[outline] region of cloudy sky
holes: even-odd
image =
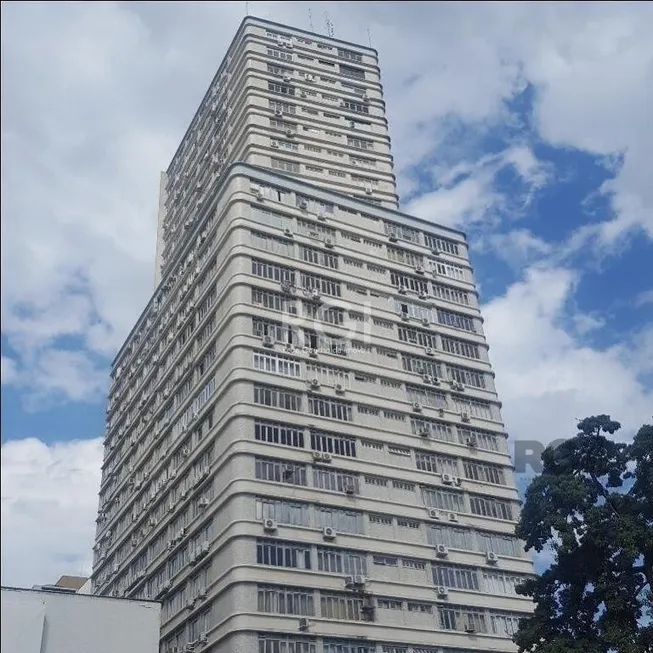
[[[626,435],[653,414],[653,122],[653,3],[485,3],[249,2],[250,14],[325,33],[327,12],[338,38],[369,43],[379,50],[403,211],[468,231],[506,425],[513,438],[545,442],[574,433],[575,419],[602,411],[623,422]],[[246,2],[97,3],[3,3],[2,8],[2,487],[2,583],[25,585],[54,581],[59,573],[88,573],[95,524],[108,363],[152,292],[158,174],[168,163],[243,16]]]

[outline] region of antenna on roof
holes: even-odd
[[[245,2],[246,16],[250,15],[249,14],[249,2]]]
[[[314,28],[312,16],[312,11],[310,7],[309,7],[308,11],[309,21],[309,27],[311,32],[315,32]]]
[[[367,28],[368,41],[369,43],[370,49],[372,46],[372,42],[371,33],[369,28]]]
[[[330,19],[329,15],[326,11],[325,14],[325,20],[326,24],[327,34],[330,38],[334,36],[334,27],[332,22]]]

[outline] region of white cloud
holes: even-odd
[[[63,573],[86,575],[90,573],[98,498],[102,449],[101,440],[78,441],[48,445],[33,438],[4,442],[1,453],[2,537],[2,583],[6,585],[28,586],[53,582]]]
[[[566,304],[572,297],[580,274],[563,268],[531,268],[526,271],[523,279],[509,287],[504,295],[491,301],[483,307],[492,363],[496,369],[498,393],[504,403],[503,416],[512,439],[533,440],[546,444],[558,438],[575,435],[575,420],[591,415],[605,413],[622,422],[624,433],[631,433],[649,419],[653,398],[653,389],[644,385],[639,378],[650,369],[653,359],[653,330],[649,330],[618,346],[602,349],[589,348],[565,329]]]
[[[636,297],[635,304],[637,306],[641,306],[649,304],[653,304],[653,289],[642,292]]]
[[[33,371],[28,382],[66,390],[68,376],[46,382],[38,381],[39,359],[60,348],[60,338],[78,338],[81,344],[80,373],[104,374],[104,366],[84,351],[110,355],[123,339],[148,297],[152,284],[158,170],[165,168],[243,13],[239,3],[134,4],[101,3],[65,5],[5,3],[2,7],[3,88],[12,99],[4,109],[2,148],[12,165],[2,168],[2,331],[18,355]],[[624,165],[611,186],[616,217],[582,232],[578,242],[610,242],[641,225],[649,225],[653,202],[646,159],[653,135],[651,123],[653,85],[650,79],[652,13],[642,6],[487,3],[471,11],[457,3],[385,3],[382,9],[369,3],[314,3],[315,17],[328,11],[340,38],[367,42],[367,27],[380,54],[397,169],[403,190],[417,188],[412,172],[419,163],[431,166],[441,187],[415,198],[412,208],[432,219],[459,226],[522,215],[533,193],[551,178],[522,141],[488,162],[477,157],[488,128],[499,126],[528,139],[530,126],[518,124],[505,103],[529,83],[535,84],[536,127],[553,143],[589,150],[610,160],[623,153]],[[296,3],[250,3],[250,13],[308,28],[306,11]],[[512,166],[526,186],[517,201],[496,192],[494,174],[498,167]],[[447,182],[442,171],[470,161],[470,171],[459,183]],[[314,20],[318,30],[325,31],[322,19]],[[69,395],[80,396],[73,382]]]
[[[1,385],[8,385],[12,383],[16,380],[17,376],[17,370],[15,361],[12,359],[3,355],[0,360],[1,364],[0,373],[1,371]]]

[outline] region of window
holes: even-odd
[[[279,282],[287,282],[293,284],[295,283],[295,271],[286,267],[266,262],[256,259],[252,259],[252,274],[259,277],[272,280]]]
[[[398,567],[398,558],[394,556],[374,555],[372,559],[374,565],[383,566],[387,566]]]
[[[436,586],[442,586],[454,589],[472,590],[479,591],[478,575],[475,569],[452,565],[432,564],[433,581]]]
[[[312,379],[316,378],[321,384],[332,385],[340,384],[346,388],[350,388],[350,379],[349,372],[340,368],[322,364],[306,363],[306,373],[308,378]]]
[[[345,110],[352,111],[356,112],[356,113],[369,114],[369,108],[365,103],[354,102],[350,100],[345,100],[341,103],[341,107]]]
[[[521,556],[521,545],[517,539],[513,536],[483,531],[478,531],[476,534],[477,550],[484,552],[491,551],[499,555],[503,555],[517,557]]]
[[[362,55],[356,52],[349,50],[338,48],[338,57],[351,61],[355,63],[362,63]]]
[[[462,606],[448,606],[440,605],[438,608],[440,627],[446,630],[464,631],[468,629],[472,629],[476,632],[484,633],[487,632],[487,627],[484,613],[479,610],[476,610]]]
[[[253,326],[252,331],[253,335],[260,337],[269,336],[276,342],[287,344],[297,344],[297,334],[293,329],[291,325],[283,325],[282,323],[255,317],[251,319]]]
[[[305,165],[305,168],[307,172],[311,172],[320,174],[324,173],[324,169],[320,167],[309,165]]]
[[[292,75],[294,70],[287,68],[278,65],[267,63],[267,72],[274,75],[282,77],[286,75]]]
[[[277,614],[283,614],[313,616],[314,610],[313,593],[308,590],[300,588],[265,586],[258,586],[258,611]]]
[[[427,603],[415,602],[408,601],[407,606],[407,612],[416,612],[423,613],[432,614],[432,605]]]
[[[256,479],[300,486],[307,486],[307,478],[305,465],[274,459],[255,457],[255,477]]]
[[[297,143],[289,141],[276,140],[270,142],[273,143],[281,149],[289,151],[298,151],[299,148]]]
[[[251,219],[257,223],[282,230],[288,228],[292,228],[294,222],[292,218],[276,213],[261,209],[257,207],[251,207]]]
[[[424,237],[426,246],[435,251],[459,256],[459,243],[442,237],[426,233],[425,232]]]
[[[511,638],[515,635],[519,628],[519,624],[521,620],[530,616],[531,615],[526,615],[510,613],[490,613],[489,617],[490,627],[490,632],[496,635]]]
[[[500,466],[487,463],[480,463],[469,460],[463,460],[463,468],[465,477],[472,480],[501,485],[506,485],[504,468]]]
[[[431,321],[431,311],[429,307],[424,305],[403,301],[395,300],[395,311],[400,315],[418,319]]]
[[[295,300],[289,298],[283,294],[252,287],[252,304],[260,306],[269,309],[295,315],[297,312]]]
[[[349,487],[353,493],[358,493],[359,489],[358,478],[356,475],[345,472],[321,468],[313,468],[313,486],[317,488],[337,492],[345,492]]]
[[[318,547],[317,552],[318,570],[323,572],[350,575],[367,575],[366,554],[358,552],[331,548],[326,548]]]
[[[398,273],[391,271],[390,277],[392,285],[398,288],[404,288],[404,289],[419,293],[428,294],[428,282],[422,278]]]
[[[508,520],[512,520],[513,516],[512,505],[510,501],[488,497],[475,495],[470,495],[470,505],[472,514],[499,519]]]
[[[434,272],[438,275],[447,277],[459,281],[466,281],[466,270],[464,267],[449,263],[437,261],[433,266]]]
[[[456,382],[468,386],[482,389],[486,388],[486,382],[484,373],[479,371],[467,368],[455,366],[447,364],[446,367],[448,379],[451,382]]]
[[[441,379],[443,376],[441,370],[441,365],[432,358],[424,358],[406,354],[402,354],[402,368],[406,371],[422,375],[427,375]]]
[[[476,332],[473,318],[469,316],[451,311],[448,311],[443,309],[437,308],[435,312],[436,314],[438,323],[447,326],[460,329],[471,332]]]
[[[397,480],[393,480],[392,484],[393,488],[401,490],[406,491],[415,492],[415,485],[412,483]]]
[[[408,448],[395,445],[388,445],[388,453],[395,455],[398,455],[407,457],[411,457],[411,450]]]
[[[360,512],[342,509],[319,505],[315,505],[316,526],[320,528],[329,527],[340,533],[350,533],[363,534],[363,516]]]
[[[341,297],[341,287],[340,282],[323,277],[301,272],[300,279],[301,287],[306,290],[317,290],[326,295],[337,297]]]
[[[526,579],[523,577],[513,574],[501,572],[482,571],[483,583],[483,589],[486,593],[517,596],[516,587],[523,583]]]
[[[277,254],[291,258],[294,258],[294,246],[293,241],[254,231],[250,231],[250,242],[253,247],[267,251],[274,254]]]
[[[416,435],[422,435],[425,430],[426,430],[430,438],[446,442],[454,442],[454,436],[450,425],[432,420],[421,418],[411,418],[411,432]]]
[[[412,386],[406,385],[406,393],[408,401],[418,403],[422,405],[438,408],[445,408],[447,405],[444,393],[416,386]]]
[[[466,427],[458,426],[457,428],[460,444],[467,444],[472,440],[477,448],[484,449],[491,451],[503,451],[505,447],[501,444],[505,439],[503,435]]]
[[[462,413],[466,413],[471,416],[489,420],[493,419],[492,409],[490,403],[463,398],[452,394],[452,399],[453,409],[457,412]]]
[[[309,508],[308,504],[288,501],[264,498],[256,498],[256,518],[260,520],[269,518],[277,521],[277,523],[301,526],[309,526]]]
[[[359,621],[363,620],[361,607],[362,609],[363,600],[349,595],[323,592],[320,597],[321,609],[321,618],[340,620],[352,620]]]
[[[300,245],[299,250],[299,254],[300,260],[313,264],[334,269],[338,269],[338,256],[334,254],[303,245]]]
[[[365,644],[358,640],[354,641],[340,640],[329,640],[325,639],[323,644],[324,648],[324,653],[375,653],[376,649],[375,644]]]
[[[283,355],[273,353],[253,351],[253,366],[255,370],[261,371],[294,378],[299,378],[301,374],[301,366],[299,361]]]
[[[385,233],[389,236],[393,236],[399,239],[418,244],[420,244],[419,231],[406,225],[385,221],[384,224]]]
[[[255,439],[259,441],[266,442],[272,444],[277,444],[299,448],[304,448],[304,435],[302,430],[297,427],[280,423],[262,421],[258,419],[255,423]]]
[[[348,136],[347,139],[347,145],[358,149],[367,150],[372,150],[374,145],[372,141],[356,137],[352,137]]]
[[[317,224],[299,219],[297,221],[297,230],[300,235],[304,235],[315,239],[324,241],[328,238],[335,239],[336,235],[336,231],[331,227],[321,224]]]
[[[271,157],[271,167],[274,169],[289,173],[299,173],[300,170],[299,163],[291,161]]]
[[[400,248],[388,245],[387,247],[388,259],[392,261],[412,267],[416,267],[423,264],[423,258],[421,254]]]
[[[272,541],[262,540],[257,540],[257,564],[300,569],[311,569],[310,550],[310,546],[304,546],[284,542],[276,540]]]
[[[421,570],[426,570],[426,561],[417,559],[407,558],[402,558],[402,567],[407,568]]]
[[[271,634],[259,634],[258,639],[258,653],[316,653],[316,645],[313,640],[283,635]]]
[[[475,543],[473,531],[463,528],[440,525],[429,525],[427,532],[427,540],[429,544],[436,546],[441,544],[453,549],[459,549],[469,551],[473,551],[477,550]]]
[[[415,457],[417,469],[434,473],[456,475],[458,474],[458,468],[457,459],[446,456],[424,452],[416,451]]]
[[[269,92],[274,93],[292,96],[296,95],[295,94],[295,88],[291,86],[285,84],[281,84],[274,82],[268,82],[268,88]]]
[[[288,61],[292,61],[293,57],[292,53],[284,51],[271,48],[267,48],[267,55],[278,59]]]
[[[439,299],[466,306],[470,305],[469,293],[449,286],[445,286],[441,284],[433,283],[432,288],[433,295]]]
[[[426,487],[422,487],[422,497],[426,506],[453,512],[465,512],[465,506],[464,497],[462,493]]]
[[[254,403],[276,408],[281,408],[286,410],[301,411],[301,401],[302,397],[301,393],[286,390],[269,386],[265,386],[256,384],[254,387]]]
[[[402,600],[378,598],[377,603],[377,607],[380,609],[384,609],[401,610],[403,605]]]
[[[308,409],[311,414],[343,421],[352,421],[352,415],[351,404],[341,401],[333,399],[326,399],[310,396],[308,398]]]
[[[340,74],[345,77],[350,78],[361,80],[365,80],[365,71],[361,69],[348,66],[343,64],[339,64]]]
[[[435,334],[425,330],[402,326],[398,326],[398,332],[399,340],[426,347],[429,347],[435,351],[437,344],[437,340]],[[412,360],[412,357],[406,356],[404,357]],[[425,360],[415,358],[416,361]]]
[[[388,485],[388,481],[386,478],[382,477],[366,475],[364,477],[364,481],[366,485],[371,485],[379,487],[385,487]]]
[[[441,338],[443,351],[456,355],[472,359],[480,360],[480,355],[479,346],[475,343],[453,338],[442,336]]]
[[[332,454],[350,457],[356,457],[356,443],[355,439],[349,437],[317,430],[311,430],[311,449],[315,451],[327,452]]]

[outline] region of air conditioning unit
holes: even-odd
[[[461,414],[461,421],[466,423],[470,422],[470,418],[468,414],[469,413],[464,412],[462,413]]]
[[[335,385],[335,392],[338,394],[343,394],[345,393],[345,389],[343,385],[339,383],[338,383],[336,384]]]
[[[269,518],[265,518],[263,521],[263,527],[266,532],[273,532],[277,530],[278,526],[276,520]]]
[[[434,508],[428,508],[428,512],[429,518],[436,520],[440,520],[440,514],[438,509]]]
[[[308,203],[306,200],[302,199],[298,201],[297,204],[300,209],[306,210],[308,207]]]
[[[446,485],[453,485],[454,481],[453,477],[449,474],[447,473],[443,473],[441,477],[442,483]]]
[[[335,540],[336,536],[336,530],[329,526],[327,526],[323,528],[323,539],[330,541]]]
[[[208,498],[201,498],[198,502],[198,507],[203,508],[208,506],[210,502]]]
[[[418,274],[423,275],[425,272],[424,266],[418,265],[415,268],[415,272]]]
[[[346,481],[344,485],[344,492],[349,495],[354,495],[356,491],[355,483],[352,481]]]
[[[401,320],[404,321],[409,321],[410,317],[407,313],[402,313],[401,316]]]
[[[314,378],[309,381],[309,384],[312,389],[318,389],[320,386],[320,381],[318,378]]]
[[[456,513],[450,512],[448,515],[448,517],[449,521],[454,522],[458,522],[458,516]]]
[[[302,631],[307,631],[309,628],[309,619],[305,617],[301,617],[300,619],[299,617],[299,630]]]
[[[412,406],[413,411],[418,412],[422,412],[422,407],[420,403],[418,402],[414,402],[413,401]]]
[[[318,350],[315,348],[311,348],[309,351],[309,356],[315,358],[317,358],[318,354]]]
[[[183,447],[181,450],[181,455],[184,457],[189,457],[191,452],[190,448],[188,447]]]
[[[321,297],[320,293],[318,289],[313,289],[311,292],[311,299],[315,301],[319,301]]]
[[[290,82],[292,78],[291,75],[287,74],[286,73],[283,77],[283,80],[286,82]]]
[[[497,564],[499,559],[496,553],[492,552],[493,551],[488,551],[486,554],[486,560],[488,564]]]
[[[424,375],[423,374],[422,379],[425,384],[431,384],[433,379],[433,377],[429,375]]]
[[[263,346],[266,347],[270,348],[274,346],[274,339],[269,335],[264,335],[262,340],[263,342]]]
[[[349,575],[345,577],[345,588],[351,589],[364,588],[366,583],[365,577],[361,575]]]
[[[293,138],[295,134],[295,132],[291,129],[287,129],[285,133],[288,138]]]
[[[277,149],[279,148],[279,143],[276,141],[271,141],[271,147]]]
[[[287,343],[284,348],[285,351],[289,353],[292,353],[294,350],[293,344]]]
[[[398,293],[403,295],[407,294],[407,289],[406,287],[402,285],[403,286],[399,286],[398,291]]]
[[[388,236],[389,242],[397,242],[397,236],[393,233],[388,234]]]
[[[420,292],[418,296],[419,299],[424,301],[428,299],[428,294],[423,292]]]
[[[289,228],[285,228],[284,231],[284,235],[287,237],[293,237],[293,233],[291,229]]]
[[[467,437],[465,441],[467,446],[471,448],[476,448],[478,444],[476,438],[472,437]]]
[[[447,546],[442,544],[438,544],[436,547],[436,556],[439,558],[445,558],[448,556],[449,552]]]
[[[426,427],[422,427],[418,430],[418,434],[420,437],[427,438],[430,436],[430,429]]]
[[[469,634],[473,634],[476,633],[476,627],[472,624],[467,624],[465,627],[465,632]]]
[[[263,202],[265,199],[263,192],[259,190],[256,194],[256,199],[261,202]]]
[[[334,243],[332,239],[330,238],[326,238],[324,242],[325,246],[328,248],[332,248],[334,247]]]
[[[435,350],[431,347],[427,347],[425,350],[425,354],[428,356],[434,356],[435,354]]]

